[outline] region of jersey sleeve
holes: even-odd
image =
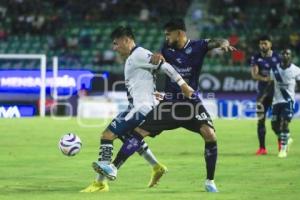
[[[205,53],[208,51],[208,42],[211,40],[209,39],[201,39],[198,41],[198,45],[199,45],[201,49],[203,49]]]
[[[296,66],[295,70],[296,68],[295,73],[296,80],[300,81],[300,68]]]
[[[159,67],[159,63],[158,65],[154,65],[150,63],[150,60],[153,54],[149,51],[147,51],[143,49],[144,50],[138,50],[140,51],[136,52],[132,59],[133,64],[137,67],[149,69],[154,69],[154,70],[158,68]]]

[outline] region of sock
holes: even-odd
[[[142,140],[143,142],[143,137],[138,134],[133,134],[132,137],[128,138],[123,144],[116,157],[113,163],[117,168],[120,168],[123,163],[135,152],[140,148],[141,148]]]
[[[266,131],[264,122],[262,123],[263,122],[259,122],[258,125],[257,131],[259,142],[260,148],[265,148],[265,137]]]
[[[137,150],[137,151],[139,154],[141,156],[153,167],[158,164],[158,162],[156,158],[150,149],[147,144],[144,140],[142,140],[140,149]]]
[[[207,179],[212,180],[214,180],[215,166],[216,168],[217,154],[218,154],[217,149],[217,143],[215,142],[205,142],[205,150],[204,154],[206,163],[207,177]]]
[[[105,176],[100,174],[97,174],[96,177],[96,181],[99,182],[103,182],[105,180]]]
[[[283,131],[280,135],[280,139],[281,143],[280,142],[281,146],[281,150],[282,150],[286,151],[287,149],[287,144],[289,136],[289,133],[284,133]]]
[[[101,143],[100,148],[98,161],[109,164],[110,162],[111,164],[113,152],[113,141],[109,140],[101,139]]]
[[[280,133],[279,136],[277,140],[278,142],[278,151],[282,150],[281,149],[281,144]]]

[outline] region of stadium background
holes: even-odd
[[[91,0],[87,1],[55,0],[48,1],[30,0],[1,0],[0,5],[0,54],[45,54],[47,58],[47,86],[46,111],[48,115],[52,109],[54,115],[76,115],[77,111],[83,117],[111,117],[124,108],[126,101],[124,93],[124,85],[119,81],[123,81],[123,65],[121,60],[111,49],[110,33],[113,28],[120,24],[133,26],[138,44],[155,52],[159,51],[164,39],[162,27],[163,23],[172,17],[183,17],[187,23],[188,35],[192,38],[226,38],[239,50],[228,54],[216,50],[209,52],[204,62],[200,83],[204,99],[208,99],[209,108],[214,116],[225,117],[255,117],[255,107],[254,103],[255,97],[256,82],[251,79],[249,69],[249,58],[258,49],[256,40],[259,35],[267,33],[272,36],[274,49],[279,51],[285,47],[291,47],[294,53],[294,62],[299,65],[300,41],[300,33],[298,23],[300,19],[300,2],[296,0],[243,1],[239,0],[219,0],[203,1],[181,0],[152,1],[108,0],[103,1]],[[37,115],[39,111],[39,76],[40,64],[39,60],[25,59],[0,59],[0,87],[1,117],[13,117]],[[52,77],[53,56],[58,56],[59,77],[57,81],[59,98],[53,98],[53,81]],[[163,75],[158,81],[158,89],[163,89],[164,79]],[[78,81],[78,77],[83,74],[89,74],[82,81]],[[299,105],[297,100],[296,111],[296,116],[300,116]],[[78,110],[78,101],[85,112]],[[90,77],[91,73],[102,77]],[[103,112],[103,104],[106,109]]]

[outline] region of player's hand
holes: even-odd
[[[263,77],[263,81],[268,82],[272,81],[270,77],[268,75],[267,77]]]
[[[157,65],[162,61],[166,62],[165,61],[165,60],[163,56],[159,53],[155,53],[151,56],[150,63],[154,65]]]
[[[156,91],[153,93],[156,99],[156,100],[161,101],[164,99],[165,94],[157,91]]]
[[[181,87],[181,89],[183,93],[186,97],[191,98],[194,92],[193,88],[192,88],[186,83],[184,83]]]
[[[220,49],[226,52],[229,52],[237,50],[236,48],[228,44],[226,45],[224,45],[220,47]]]

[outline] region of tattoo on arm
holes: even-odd
[[[208,42],[208,49],[210,50],[212,49],[221,47],[223,45],[228,44],[228,40],[224,39],[210,39]]]

